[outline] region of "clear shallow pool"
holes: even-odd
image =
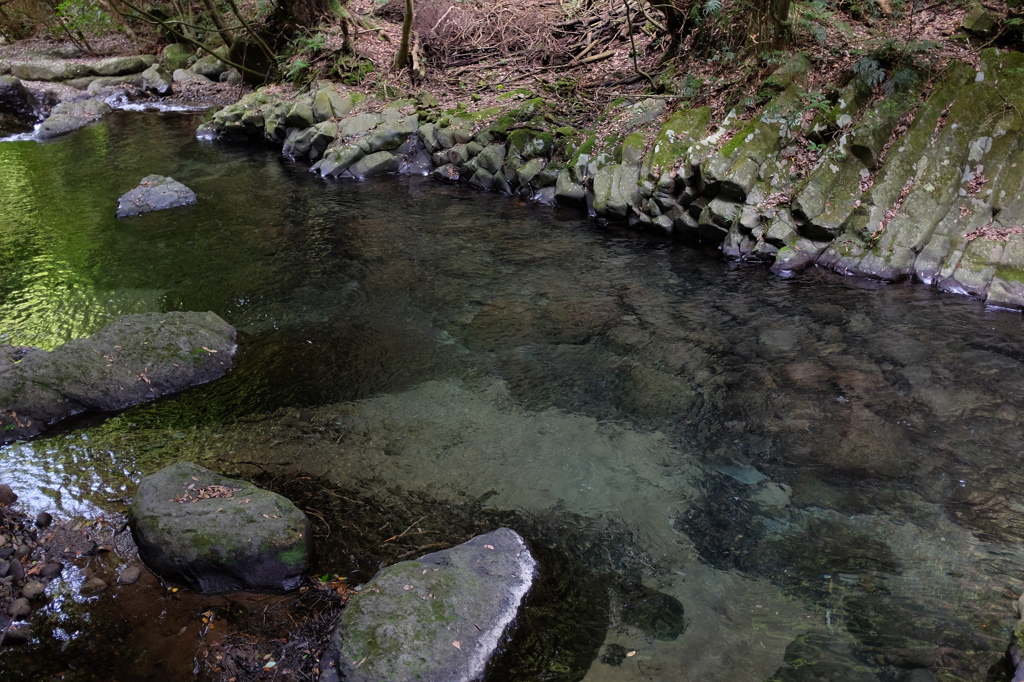
[[[239,470],[311,475],[334,486],[438,515],[447,503],[478,508],[480,521],[518,523],[528,539],[594,576],[609,576],[606,590],[583,591],[607,621],[593,661],[539,661],[494,679],[681,680],[897,680],[912,669],[927,668],[940,679],[1009,679],[996,670],[1014,621],[1013,601],[1023,587],[1024,334],[1020,316],[914,286],[881,286],[814,272],[786,281],[759,267],[733,266],[673,244],[594,227],[577,216],[418,179],[326,183],[268,151],[196,142],[196,115],[119,113],[62,141],[0,143],[0,343],[53,347],[128,313],[155,310],[214,310],[243,332],[238,370],[219,382],[108,419],[79,422],[37,441],[0,448],[0,466],[32,506],[74,513],[122,510],[138,474],[183,456]],[[193,207],[116,221],[116,198],[149,173],[170,175],[195,189],[201,201]],[[580,627],[580,638],[601,637],[600,629]]]

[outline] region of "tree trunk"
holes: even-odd
[[[765,50],[776,50],[783,49],[789,46],[791,38],[791,26],[789,22],[789,15],[791,0],[752,0],[752,13],[747,37],[756,49]]]
[[[649,5],[664,16],[666,33],[669,38],[669,44],[666,50],[665,57],[670,58],[678,54],[684,41],[692,29],[692,26],[688,25],[687,16],[689,9],[684,0],[645,0]]]
[[[400,70],[406,66],[409,58],[411,39],[411,32],[413,21],[414,9],[413,0],[406,0],[406,6],[403,23],[401,40],[398,52],[395,59],[395,66],[396,70]]]
[[[214,0],[203,0],[203,3],[207,10],[212,21],[225,45],[230,49],[234,43],[234,36],[228,28],[222,16],[217,8]]]

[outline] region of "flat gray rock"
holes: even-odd
[[[227,478],[193,463],[179,462],[144,478],[140,483],[128,515],[140,557],[152,571],[163,578],[179,582],[199,592],[224,592],[241,590],[284,591],[298,587],[308,570],[312,547],[309,520],[288,499],[244,481]]]
[[[320,682],[366,682],[418,680],[428,682],[467,682],[479,679],[497,649],[501,636],[515,617],[523,599],[535,579],[536,563],[519,534],[503,527],[455,547],[383,569],[348,602],[321,664]]]
[[[140,314],[123,317],[89,337],[73,340],[49,352],[25,347],[0,346],[0,444],[37,435],[49,424],[85,411],[117,411],[207,382],[221,376],[232,367],[236,348],[234,328],[212,312],[173,312]]]
[[[73,102],[63,102],[53,107],[48,118],[40,124],[36,132],[37,137],[41,139],[48,139],[64,135],[77,130],[98,120],[113,110],[107,103],[94,99],[86,99]]]
[[[91,64],[92,72],[100,76],[120,76],[142,72],[156,62],[155,57],[148,55],[112,57],[99,60]]]
[[[118,218],[132,216],[154,211],[193,204],[197,201],[196,194],[183,184],[169,177],[154,175],[149,175],[142,179],[139,186],[121,196],[116,214]]]

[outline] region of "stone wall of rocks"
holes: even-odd
[[[948,67],[925,97],[920,89],[872,100],[872,90],[857,79],[811,106],[804,85],[810,65],[802,55],[781,66],[763,85],[772,99],[749,121],[734,110],[713,126],[709,108],[669,111],[666,101],[655,98],[620,109],[625,136],[609,135],[599,144],[594,134],[556,126],[542,99],[510,99],[508,107],[488,112],[440,111],[421,100],[399,100],[373,112],[351,113],[365,104],[360,95],[340,93],[331,84],[291,101],[257,91],[219,112],[197,132],[200,138],[261,140],[282,145],[285,155],[314,162],[310,169],[326,177],[361,179],[390,173],[425,174],[484,190],[515,194],[536,202],[580,207],[601,220],[619,220],[706,248],[718,249],[726,258],[769,262],[777,272],[793,272],[816,264],[844,273],[894,281],[912,278],[947,291],[976,296],[993,305],[1024,309],[1024,162],[1024,54],[987,49],[979,69],[960,62]]]

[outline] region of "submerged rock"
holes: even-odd
[[[197,198],[194,192],[183,184],[169,177],[154,175],[149,175],[142,179],[139,186],[131,190],[120,197],[116,216],[120,218],[137,215],[144,213],[188,205],[196,203]]]
[[[402,562],[382,570],[350,600],[333,635],[330,648],[321,663],[320,682],[332,682],[342,679],[352,682],[419,680],[449,682],[478,680],[497,648],[502,635],[516,614],[535,577],[536,563],[520,535],[503,527],[447,550],[426,555],[417,560]]]
[[[240,590],[281,591],[298,587],[308,569],[312,549],[310,526],[307,517],[286,498],[243,481],[227,478],[191,462],[179,462],[144,478],[140,483],[129,514],[129,522],[142,559],[153,572],[164,578],[180,582],[199,592],[223,592]]]
[[[89,337],[72,340],[50,352],[36,349],[13,358],[11,353],[0,354],[0,444],[37,435],[48,425],[81,412],[119,410],[210,381],[221,376],[232,367],[235,348],[235,330],[213,312],[173,312],[140,314],[123,317]]]

